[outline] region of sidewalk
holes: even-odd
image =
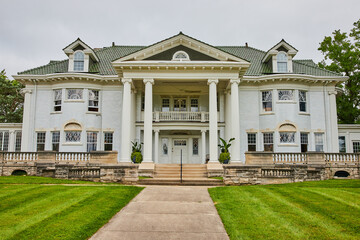
[[[195,239],[199,240],[204,239],[208,240],[217,239],[215,240],[229,239],[219,216],[207,191],[207,187],[179,186],[148,186],[136,197],[95,234],[90,239],[95,240],[130,239],[147,239],[151,240],[166,239]]]

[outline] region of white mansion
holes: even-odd
[[[92,48],[78,39],[63,49],[68,58],[61,61],[51,61],[46,65],[18,73],[14,78],[25,85],[25,96],[23,124],[0,124],[0,151],[21,151],[25,152],[46,151],[75,152],[98,151],[118,151],[118,162],[131,162],[132,142],[143,142],[143,163],[179,163],[181,152],[184,163],[216,163],[219,156],[219,137],[227,140],[235,138],[230,149],[232,163],[244,162],[246,151],[301,152],[312,151],[339,152],[339,138],[341,151],[360,152],[360,127],[343,125],[338,130],[335,85],[348,78],[320,68],[311,60],[295,60],[298,50],[283,40],[267,51],[263,51],[247,46],[212,46],[181,33],[149,46],[113,46],[101,48]]]

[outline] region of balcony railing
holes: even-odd
[[[175,111],[172,111],[168,112],[153,112],[153,121],[157,122],[164,121],[188,121],[193,122],[208,122],[209,120],[209,112],[185,112]]]

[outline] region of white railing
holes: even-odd
[[[62,162],[85,162],[90,161],[90,153],[78,152],[71,153],[67,152],[68,153],[56,153],[55,157],[55,161]]]
[[[354,163],[358,161],[358,154],[346,153],[325,153],[325,160],[326,162],[349,163]]]
[[[307,154],[305,153],[273,153],[273,162],[276,163],[306,163],[307,159]]]
[[[38,159],[38,153],[34,152],[6,152],[8,153],[4,153],[4,161],[10,162],[9,161],[15,162],[19,162],[24,161],[24,162],[31,161],[37,161]]]
[[[195,121],[204,122],[209,121],[209,113],[207,112],[187,112],[175,111],[171,111],[169,112],[154,112],[153,115],[153,119],[155,122],[164,121]]]

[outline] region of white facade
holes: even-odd
[[[112,70],[117,74],[104,74],[88,73],[92,61],[101,67],[101,55],[78,39],[63,50],[69,55],[68,72],[43,74],[23,73],[13,77],[26,85],[22,137],[22,151],[53,150],[64,152],[74,152],[114,150],[119,152],[118,157],[119,162],[130,162],[131,142],[143,142],[143,163],[179,163],[181,152],[184,163],[217,163],[219,154],[219,137],[226,139],[235,138],[230,149],[233,164],[245,162],[245,152],[249,150],[283,152],[319,151],[332,152],[339,152],[337,119],[336,115],[335,86],[338,82],[345,81],[346,77],[336,76],[318,76],[293,72],[292,60],[297,51],[285,42],[281,42],[265,54],[261,64],[272,66],[272,74],[251,75],[247,73],[253,63],[189,37],[181,34],[111,61]],[[277,62],[276,55],[286,50],[287,61],[282,65],[281,61]],[[75,51],[84,51],[84,58],[79,60],[74,59]],[[83,63],[83,71],[77,72],[73,68],[81,68]],[[181,51],[173,50],[180,47]]]

